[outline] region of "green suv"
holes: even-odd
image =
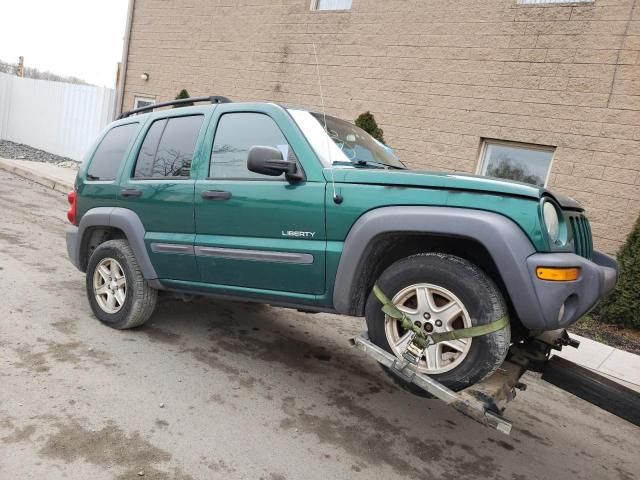
[[[370,341],[401,358],[415,333],[384,313],[372,290],[375,283],[415,325],[429,334],[488,324],[508,315],[510,322],[504,328],[479,337],[448,340],[425,348],[417,367],[455,391],[482,380],[502,364],[510,346],[551,330],[564,329],[589,311],[616,285],[617,265],[613,259],[593,249],[589,224],[579,203],[531,185],[468,175],[421,172],[407,169],[390,149],[353,124],[328,116],[269,103],[232,103],[223,97],[208,97],[209,105],[152,111],[160,105],[131,111],[109,125],[85,157],[69,200],[67,247],[72,263],[86,274],[86,292],[94,314],[103,324],[120,329],[140,326],[152,315],[159,293],[195,294],[272,304],[307,311],[323,311],[366,318]]]

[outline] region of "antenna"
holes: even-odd
[[[322,109],[324,126],[325,132],[327,136],[327,153],[329,156],[330,165],[331,181],[333,193],[333,201],[337,204],[341,204],[344,198],[336,192],[335,181],[333,169],[333,162],[331,158],[331,153],[330,142],[332,141],[329,136],[326,119],[326,113],[325,109],[321,79],[318,59],[315,42],[312,42],[313,47],[315,59],[319,88]]]

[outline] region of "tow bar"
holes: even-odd
[[[525,370],[514,363],[507,361],[489,378],[473,386],[459,392],[455,392],[428,376],[417,371],[414,364],[405,359],[401,359],[377,346],[370,341],[366,332],[351,339],[352,344],[408,382],[412,383],[437,398],[475,420],[508,435],[513,425],[501,416],[499,412],[514,397],[513,388],[524,386],[517,381]]]
[[[599,374],[555,355],[549,359],[547,347],[558,350],[564,346],[578,347],[579,343],[563,333],[553,345],[538,337],[529,346],[513,345],[507,359],[499,369],[486,379],[459,392],[455,392],[428,376],[417,371],[415,365],[408,360],[399,358],[374,344],[369,339],[368,334],[365,332],[349,340],[350,343],[387,368],[394,374],[406,381],[414,384],[418,387],[483,425],[493,428],[507,435],[511,433],[512,423],[501,416],[509,402],[514,399],[517,390],[525,390],[527,386],[519,381],[521,376],[529,369],[543,374],[541,379],[635,425],[640,427],[640,393]]]
[[[501,416],[509,402],[515,398],[517,390],[526,390],[526,385],[520,382],[521,376],[528,370],[543,373],[542,379],[640,427],[640,394],[598,374],[559,357],[550,357],[551,350],[560,350],[566,346],[578,348],[581,343],[569,336],[565,330],[560,330],[545,332],[524,342],[512,345],[504,363],[488,378],[461,391],[455,392],[427,375],[420,373],[417,369],[418,360],[429,343],[440,340],[417,330],[391,302],[378,287],[374,285],[374,292],[383,305],[383,313],[402,322],[406,329],[415,333],[402,357],[397,357],[371,342],[366,332],[352,338],[349,342],[384,366],[401,379],[418,387],[478,422],[508,435],[511,431],[513,424]],[[492,324],[459,330],[458,334],[465,337],[478,336],[501,328],[502,318]],[[447,331],[440,336],[456,334]]]
[[[506,434],[510,433],[512,425],[500,415],[507,402],[515,396],[515,387],[525,387],[517,381],[526,369],[518,364],[507,361],[487,379],[460,392],[456,392],[417,370],[417,365],[425,349],[430,345],[447,340],[476,337],[500,330],[509,323],[509,318],[505,316],[491,323],[448,332],[428,333],[416,326],[393,303],[378,286],[374,285],[373,292],[382,305],[382,310],[386,316],[395,319],[413,335],[401,357],[397,357],[372,343],[366,332],[353,338],[351,343],[391,370],[391,372],[407,382],[415,385],[481,423],[496,429]]]

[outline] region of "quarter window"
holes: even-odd
[[[352,5],[352,0],[312,0],[312,10],[350,10]]]
[[[88,169],[87,176],[87,180],[92,181],[111,181],[115,179],[118,170],[123,160],[134,135],[137,131],[138,127],[138,123],[132,123],[123,125],[117,126],[108,131],[98,146],[94,154]]]
[[[229,113],[223,115],[219,120],[214,140],[210,170],[210,178],[265,178],[265,176],[248,170],[247,165],[248,154],[250,149],[255,146],[267,146],[279,149],[284,159],[296,162],[296,157],[284,136],[276,124],[268,115],[257,113]]]
[[[548,177],[554,152],[553,147],[506,142],[484,140],[481,156],[479,173],[486,176],[519,181],[542,187],[546,184]]]
[[[191,165],[199,133],[204,119],[204,115],[194,115],[192,116],[178,117],[156,120],[149,129],[139,152],[133,177],[140,179],[163,178],[167,177],[176,178],[189,178]]]

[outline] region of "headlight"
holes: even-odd
[[[560,238],[560,221],[557,209],[552,202],[546,201],[543,206],[543,217],[547,232],[550,238],[553,243],[557,243]]]

